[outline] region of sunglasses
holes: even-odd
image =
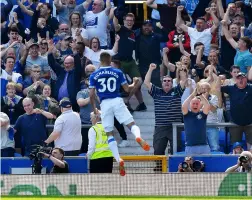
[[[36,73],[40,73],[41,71],[32,70],[32,72]]]
[[[171,80],[163,80],[163,82],[171,82]]]
[[[181,69],[178,71],[182,71],[187,72],[187,70],[185,69]]]
[[[41,45],[48,45],[48,43],[41,43]]]

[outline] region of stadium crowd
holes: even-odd
[[[126,77],[129,84],[137,79],[133,89],[128,92],[122,90],[121,94],[130,112],[148,111],[141,90],[141,85],[145,84],[154,100],[155,114],[155,129],[153,143],[154,155],[164,155],[169,140],[172,145],[172,123],[186,121],[190,126],[190,132],[198,133],[198,123],[183,117],[189,112],[192,117],[198,108],[209,106],[209,110],[201,115],[196,116],[198,120],[205,119],[209,123],[232,122],[238,126],[224,129],[230,133],[230,145],[235,144],[241,148],[252,152],[252,85],[248,82],[252,82],[252,1],[231,1],[226,5],[223,0],[200,1],[193,15],[189,14],[184,6],[183,1],[175,0],[147,0],[146,4],[153,10],[150,20],[144,20],[139,29],[134,29],[135,17],[134,13],[127,13],[124,0],[113,1],[109,0],[87,0],[77,5],[76,0],[56,0],[51,3],[43,3],[38,0],[18,0],[15,9],[11,0],[6,0],[7,4],[1,7],[1,134],[1,156],[11,157],[16,152],[26,156],[31,152],[32,145],[55,142],[55,146],[63,149],[66,155],[76,155],[88,151],[88,128],[78,129],[79,124],[92,125],[90,114],[92,110],[89,94],[89,76],[100,67],[100,56],[103,52],[107,52],[113,57],[111,65],[122,70]],[[219,140],[219,127],[210,127],[201,137],[191,134],[186,135],[186,146],[209,145],[210,151],[220,151]],[[117,146],[122,147],[129,146],[124,128],[115,118],[115,125],[123,141]],[[134,94],[139,104],[133,111],[129,101]],[[54,129],[51,134],[45,126],[49,124],[54,125]],[[100,100],[96,95],[96,105],[99,109]],[[246,136],[246,144],[243,143],[243,131]],[[198,148],[199,154],[207,151]],[[65,131],[65,137],[57,140]],[[181,143],[180,133],[177,142]],[[79,112],[78,116],[73,112]],[[178,143],[179,148],[183,145]]]

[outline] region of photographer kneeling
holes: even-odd
[[[205,167],[205,165],[203,161],[196,160],[194,161],[192,157],[185,157],[184,162],[180,163],[178,167],[178,172],[203,172],[203,171]]]
[[[225,172],[252,172],[252,154],[248,151],[243,151],[240,155],[240,157],[238,159],[237,164],[233,166],[228,168]]]
[[[50,159],[54,164],[53,169],[52,167],[51,173],[69,173],[69,168],[68,164],[64,159],[64,150],[60,148],[55,147],[52,151],[52,152],[53,153],[49,154],[42,152],[38,152],[42,154],[47,158]]]

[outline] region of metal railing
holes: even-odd
[[[174,123],[172,124],[173,128],[173,153],[174,155],[177,151],[177,127],[184,127],[184,123]],[[207,123],[207,125],[206,123],[207,127],[216,127],[220,128],[233,127],[237,127],[237,125],[233,123]],[[251,126],[252,126],[252,125],[248,125]]]

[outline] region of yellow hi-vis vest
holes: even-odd
[[[111,150],[109,149],[108,140],[107,142],[108,138],[107,135],[102,125],[103,124],[97,124],[91,127],[96,131],[96,141],[95,152],[92,154],[91,159],[91,160],[100,158],[113,157]]]

